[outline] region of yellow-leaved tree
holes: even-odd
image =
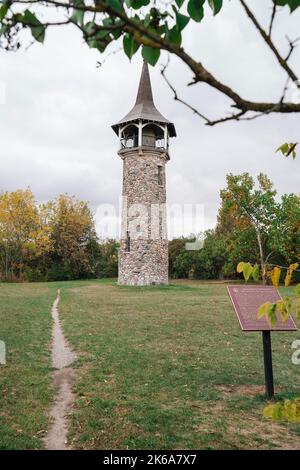
[[[39,213],[33,193],[29,188],[25,190],[19,190],[12,192],[5,192],[0,195],[0,269],[2,276],[5,280],[22,279],[23,275],[24,261],[34,256],[37,238],[40,231],[40,226]]]
[[[93,216],[86,202],[78,200],[66,194],[62,194],[57,200],[52,203],[52,220],[51,224],[52,228],[51,234],[52,264],[52,271],[54,278],[73,279],[92,276],[93,272],[93,254],[97,247],[97,237],[94,224]]]

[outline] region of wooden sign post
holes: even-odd
[[[279,318],[276,325],[273,329],[264,317],[258,320],[257,315],[259,307],[266,302],[274,303],[282,299],[276,288],[271,286],[251,285],[233,285],[227,287],[228,292],[242,330],[245,331],[262,331],[264,361],[265,382],[267,399],[272,399],[274,395],[273,367],[272,362],[271,335],[271,331],[296,331],[297,328],[291,316],[288,319],[284,324]]]

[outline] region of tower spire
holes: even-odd
[[[121,124],[125,124],[131,122],[136,122],[140,120],[145,121],[150,121],[160,123],[167,125],[170,137],[176,137],[176,132],[175,127],[173,123],[167,119],[159,112],[154,104],[151,83],[149,70],[148,65],[144,60],[141,74],[138,91],[135,104],[129,113],[120,121],[112,126],[113,130],[118,134],[118,129]]]
[[[142,71],[140,79],[138,91],[135,105],[139,105],[144,103],[145,102],[151,103],[154,106],[153,98],[152,89],[149,71],[148,65],[144,59]]]

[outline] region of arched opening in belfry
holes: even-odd
[[[152,124],[147,124],[143,126],[142,131],[142,147],[161,148],[167,148],[167,143],[165,137],[165,129],[157,124],[154,124],[150,123]]]
[[[138,147],[139,143],[139,129],[137,125],[135,124],[130,124],[126,126],[121,130],[121,144],[122,148],[131,148]]]

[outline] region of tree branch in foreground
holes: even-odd
[[[40,5],[46,7],[59,7],[68,15],[75,10],[79,12],[93,14],[92,25],[88,31],[86,25],[82,25],[75,21],[71,22],[80,29],[89,45],[93,38],[99,38],[99,33],[115,34],[119,32],[119,36],[129,34],[134,40],[136,44],[166,51],[178,57],[189,68],[193,75],[193,81],[189,84],[205,83],[221,93],[232,101],[231,107],[236,109],[236,112],[227,117],[214,120],[209,119],[191,105],[181,99],[165,75],[165,69],[162,70],[162,76],[172,91],[175,99],[185,105],[205,121],[208,126],[233,120],[253,119],[262,115],[274,113],[300,113],[300,103],[286,102],[282,98],[277,102],[259,102],[247,100],[238,94],[233,88],[217,79],[214,75],[205,68],[202,63],[196,60],[179,45],[175,43],[154,28],[146,26],[144,21],[131,15],[130,11],[122,4],[121,8],[116,8],[114,2],[106,0],[96,0],[95,4],[87,5],[82,2],[47,0],[42,1],[36,0],[10,0],[9,9],[13,5]],[[280,65],[285,71],[288,77],[300,88],[297,75],[290,67],[287,62],[291,55],[295,46],[295,41],[290,41],[290,52],[286,59],[282,57],[271,39],[272,29],[276,13],[276,8],[272,12],[269,30],[269,34],[263,29],[247,5],[244,0],[240,0],[249,18],[264,39],[266,44],[274,53]],[[113,20],[114,24],[102,23],[104,15]],[[23,27],[28,27],[28,22],[23,22]],[[105,34],[102,40],[105,44]],[[248,113],[254,113],[249,118]],[[22,18],[18,22],[22,25]],[[48,26],[52,23],[44,23]]]

